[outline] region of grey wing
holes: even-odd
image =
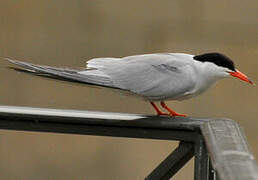
[[[193,70],[191,64],[191,56],[183,54],[176,55],[176,56],[169,54],[151,54],[149,55],[145,55],[126,57],[118,61],[117,60],[117,64],[113,64],[111,68],[103,68],[103,73],[104,72],[110,76],[115,86],[124,89],[128,90],[135,93],[143,96],[151,100],[174,99],[179,99],[183,96],[187,95],[194,87],[195,84],[191,75]],[[184,61],[181,60],[185,57]]]
[[[191,77],[192,68],[189,64],[191,62],[191,56],[184,54],[150,54],[146,55],[129,56],[124,58],[98,58],[88,61],[86,69],[82,71],[73,69],[52,67],[37,65],[25,62],[9,59],[7,59],[8,61],[34,73],[38,73],[52,77],[59,77],[70,80],[102,86],[127,90],[150,99],[156,100],[167,99],[176,99],[189,92],[194,88],[194,83]],[[182,57],[185,61],[181,61]]]
[[[35,73],[42,75],[46,75],[47,76],[56,78],[57,77],[69,80],[90,84],[109,87],[114,88],[118,88],[113,85],[113,84],[109,76],[97,70],[91,69],[84,71],[74,69],[66,68],[60,68],[47,66],[37,65],[30,63],[25,62],[6,58],[6,60],[7,60],[13,64],[17,65],[21,67],[27,71]],[[80,73],[83,72],[85,73]]]

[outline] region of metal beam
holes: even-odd
[[[156,168],[151,172],[149,176],[144,179],[146,180],[168,180],[172,177],[193,157],[194,153],[194,144],[185,142],[181,142],[177,148]]]
[[[250,151],[248,145],[246,138],[242,130],[238,124],[234,121],[230,120],[213,120],[201,125],[201,129],[212,161],[213,168],[217,171],[218,175],[221,180],[258,180],[258,167],[255,161],[254,157]]]
[[[138,138],[157,139],[195,141],[195,137],[200,133],[195,129],[199,129],[200,125],[208,121],[204,119],[190,118],[182,118],[149,116],[136,114],[105,113],[101,112],[80,111],[70,110],[45,109],[39,108],[13,107],[14,106],[0,106],[0,129],[21,130],[31,131],[48,132],[67,133],[91,135],[105,136],[124,137]]]
[[[195,158],[195,164],[194,179],[197,180],[208,180],[209,176],[209,159],[208,154],[204,141],[203,137],[199,136],[199,137],[195,144],[195,154],[194,152]]]

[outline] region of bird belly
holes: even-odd
[[[205,92],[206,91],[211,87],[215,85],[215,81],[205,84],[205,86],[200,86],[196,85],[193,89],[183,93],[183,92],[178,94],[178,96],[174,96],[176,95],[168,96],[161,99],[163,100],[175,100],[180,101],[189,99],[197,96]]]
[[[215,85],[215,81],[213,81],[208,83],[207,83],[203,86],[201,86],[197,87],[190,92],[187,93],[178,100],[183,100],[192,98],[197,96],[203,93],[209,89],[211,87]]]

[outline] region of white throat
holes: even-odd
[[[196,75],[196,85],[195,90],[194,90],[197,95],[205,91],[210,87],[215,84],[216,81],[227,77],[230,75],[227,72],[226,74],[225,68],[221,67],[218,66],[210,62],[203,62],[195,61]]]

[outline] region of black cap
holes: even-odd
[[[211,62],[217,65],[218,66],[224,67],[229,69],[233,71],[236,71],[234,63],[230,58],[220,53],[216,53],[216,52],[214,53],[207,53],[195,56],[193,58],[198,61],[205,62]]]

